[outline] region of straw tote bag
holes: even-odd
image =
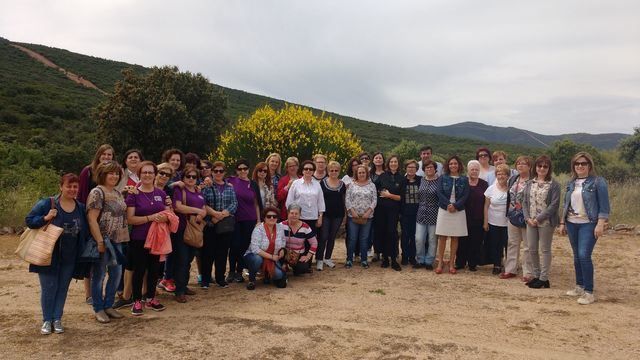
[[[21,240],[15,253],[20,258],[33,265],[42,266],[47,266],[51,265],[52,256],[53,250],[58,239],[63,232],[63,228],[51,224],[52,219],[39,229],[33,229],[27,228],[19,239]],[[55,209],[55,203],[53,197],[50,197],[51,209]]]
[[[190,215],[186,215],[188,220],[187,221],[183,239],[184,239],[185,244],[197,248],[201,248],[203,245],[203,230],[205,225],[205,221],[197,221],[195,216]],[[187,201],[185,189],[182,190],[183,200],[184,204],[187,205]]]

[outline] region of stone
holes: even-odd
[[[625,224],[616,224],[613,228],[614,231],[633,231],[635,228],[636,227],[631,225]]]

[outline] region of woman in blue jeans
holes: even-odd
[[[32,229],[37,229],[42,227],[48,222],[64,229],[54,247],[50,266],[42,266],[30,265],[28,271],[38,273],[41,289],[41,304],[43,316],[43,323],[40,332],[45,335],[65,332],[61,320],[69,286],[75,267],[80,244],[87,236],[87,225],[84,206],[76,200],[79,187],[79,177],[74,174],[64,174],[60,182],[60,193],[59,197],[41,199],[34,206],[26,217],[26,225]]]
[[[572,178],[567,186],[562,216],[560,220],[560,229],[563,234],[567,234],[574,254],[574,265],[576,276],[576,287],[566,293],[570,296],[579,296],[578,303],[583,305],[592,304],[595,300],[593,293],[594,289],[592,253],[597,239],[603,234],[605,222],[609,219],[610,208],[607,183],[604,178],[597,176],[592,156],[586,152],[579,152],[571,160],[571,165]]]
[[[353,256],[357,243],[359,244],[361,264],[362,268],[368,268],[367,253],[371,231],[371,226],[374,212],[377,202],[377,193],[376,186],[369,179],[369,170],[363,165],[359,165],[356,170],[355,174],[355,178],[351,185],[347,188],[345,199],[345,205],[347,210],[349,235],[348,242],[347,260],[345,264],[345,268],[351,268],[353,263]]]
[[[433,270],[433,263],[435,259],[437,240],[435,232],[439,205],[438,204],[438,185],[437,164],[430,160],[425,160],[422,166],[424,176],[420,182],[418,193],[418,210],[416,218],[416,230],[415,235],[416,257],[417,264],[413,268],[420,268],[424,267],[428,270]]]
[[[249,281],[247,285],[247,290],[255,290],[256,276],[257,272],[262,271],[266,283],[272,281],[277,287],[282,288],[287,287],[286,274],[281,267],[280,262],[281,250],[286,247],[286,240],[284,234],[284,225],[277,222],[279,211],[276,207],[266,207],[263,212],[264,222],[257,225],[253,230],[249,247],[244,256],[244,261],[248,268],[249,272]]]
[[[91,287],[94,311],[97,321],[103,323],[109,323],[111,318],[118,319],[124,316],[113,308],[115,294],[121,279],[122,267],[112,255],[111,251],[106,251],[105,244],[108,240],[115,251],[122,253],[122,242],[129,242],[129,236],[126,217],[127,206],[121,193],[115,188],[119,181],[122,173],[121,166],[112,160],[99,165],[96,170],[95,178],[97,185],[89,194],[87,201],[87,219],[91,234],[96,242],[100,255],[100,259],[92,265],[92,271]],[[103,293],[103,285],[107,272],[109,277]]]

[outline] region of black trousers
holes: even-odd
[[[482,220],[467,220],[468,236],[464,237],[460,237],[456,257],[456,267],[463,267],[468,264],[469,267],[474,267],[481,264],[481,262],[485,233]]]
[[[236,222],[234,231],[232,236],[229,254],[230,272],[242,273],[243,269],[246,268],[243,257],[249,246],[251,239],[251,235],[256,224],[256,221],[240,221]]]
[[[318,246],[316,254],[316,259],[318,260],[331,259],[336,237],[339,229],[342,223],[342,217],[336,218],[328,218],[323,218],[323,222],[318,239]]]
[[[381,218],[379,219],[380,225],[380,232],[377,228],[374,235],[377,237],[381,237],[382,252],[385,257],[390,257],[393,259],[397,258],[398,254],[398,233],[397,229],[399,217],[400,207],[398,202],[397,206],[381,206],[375,211],[380,211]]]
[[[142,288],[145,271],[147,272],[147,281],[146,298],[154,298],[156,291],[156,285],[158,277],[159,261],[159,255],[153,255],[149,253],[149,250],[144,248],[145,240],[132,240],[129,242],[128,255],[128,264],[133,271],[132,286],[133,287],[132,292],[133,300],[142,300]]]
[[[207,286],[211,283],[212,277],[211,275],[213,267],[215,263],[215,283],[222,284],[225,280],[225,274],[232,233],[220,234],[215,234],[215,227],[211,226],[206,226],[204,230],[204,241],[203,246],[201,249],[201,259],[200,259],[202,270],[202,284]]]

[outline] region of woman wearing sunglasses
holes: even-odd
[[[246,159],[241,159],[236,162],[236,176],[228,178],[228,182],[232,185],[235,191],[238,204],[235,216],[236,221],[229,254],[229,273],[226,279],[226,283],[237,282],[243,282],[242,272],[245,267],[243,256],[246,252],[249,246],[251,239],[251,235],[254,227],[260,223],[260,215],[262,210],[260,198],[260,191],[257,184],[249,178],[250,165]]]
[[[286,274],[281,267],[280,261],[281,250],[286,247],[286,242],[284,234],[284,225],[277,222],[279,210],[275,207],[266,207],[263,212],[264,222],[256,226],[252,233],[250,245],[244,256],[244,260],[247,265],[249,272],[249,281],[247,285],[247,290],[254,290],[256,283],[256,275],[259,270],[263,273],[265,283],[272,282],[278,287],[282,288],[286,287]]]
[[[536,159],[532,175],[533,179],[526,183],[524,191],[523,214],[526,221],[526,234],[533,279],[526,284],[531,288],[550,288],[548,277],[551,263],[551,244],[554,231],[558,224],[558,214],[561,189],[559,183],[552,179],[552,165],[549,157],[544,155]],[[539,248],[542,253],[542,265],[540,257]]]
[[[577,300],[579,304],[585,305],[593,303],[595,299],[594,295],[593,264],[591,257],[595,244],[599,237],[603,235],[605,222],[609,219],[610,208],[607,183],[605,179],[596,175],[596,171],[592,156],[586,152],[579,152],[572,158],[571,167],[572,178],[568,184],[560,224],[560,229],[563,234],[567,234],[574,254],[574,265],[576,276],[576,288],[565,293],[570,296],[580,296]]]
[[[301,210],[300,219],[304,222],[308,224],[314,234],[317,235],[317,229],[322,226],[323,213],[325,212],[325,205],[323,193],[318,181],[315,181],[313,176],[316,169],[314,162],[306,159],[302,164],[303,178],[294,181],[288,193],[286,204],[287,207],[292,204],[297,204],[301,206]]]
[[[256,182],[260,191],[260,199],[263,208],[270,207],[277,207],[277,203],[275,199],[275,194],[271,176],[270,176],[268,167],[265,162],[260,162],[255,166],[252,177],[254,182]]]
[[[477,148],[476,155],[476,160],[480,162],[480,173],[479,178],[484,179],[482,180],[488,181],[489,174],[495,173],[495,167],[490,164],[491,157],[491,153],[489,149],[485,147]]]

